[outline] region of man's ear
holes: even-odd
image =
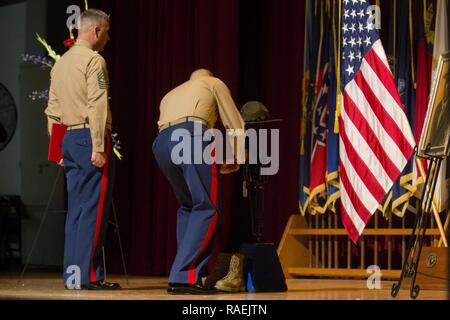
[[[98,40],[99,37],[100,27],[99,26],[95,26],[95,33]]]

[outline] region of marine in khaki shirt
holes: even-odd
[[[202,118],[210,129],[214,127],[219,117],[225,129],[235,130],[236,134],[233,135],[231,141],[233,148],[235,160],[239,163],[245,163],[245,124],[232,98],[230,91],[223,81],[213,76],[209,70],[204,69],[200,69],[193,73],[190,80],[182,84],[171,91],[162,99],[160,106],[160,118],[158,124],[160,130],[178,120],[187,117]]]
[[[105,137],[106,129],[111,129],[112,119],[108,101],[108,93],[109,81],[106,63],[103,57],[98,53],[94,51],[90,43],[84,40],[79,39],[76,43],[54,66],[51,73],[51,83],[48,106],[45,112],[48,118],[49,132],[51,134],[51,127],[53,123],[58,122],[70,127],[82,126],[87,123],[90,129],[93,145],[93,151],[101,153],[105,152]]]
[[[226,139],[219,139],[219,132],[208,131],[214,127],[219,117],[227,131],[227,136],[233,143],[240,138],[235,132],[241,132],[245,142],[244,122],[234,103],[229,90],[226,85],[207,70],[201,69],[194,72],[189,80],[169,92],[162,100],[160,106],[160,118],[158,124],[160,133],[154,142],[152,148],[157,164],[171,186],[180,205],[177,218],[177,240],[179,245],[170,271],[167,292],[174,295],[183,294],[213,294],[215,289],[202,283],[208,261],[212,254],[212,243],[219,230],[221,215],[218,205],[219,192],[217,164],[221,164],[222,159],[218,158],[218,154],[224,155],[222,142]],[[221,166],[220,174],[229,174],[239,170],[239,154],[234,149],[234,159],[227,159],[227,163]],[[181,146],[188,148],[185,159],[180,162],[173,156],[179,146],[175,137],[181,131],[185,132]],[[201,133],[208,139],[198,139]],[[204,142],[200,144],[200,148],[196,148],[195,143]],[[209,134],[217,138],[212,141]],[[195,148],[191,149],[193,143]]]
[[[61,146],[63,159],[59,164],[64,166],[67,187],[68,201],[65,228],[64,255],[64,287],[69,290],[120,290],[120,284],[105,282],[105,272],[101,256],[106,238],[101,236],[107,233],[109,216],[111,212],[110,204],[114,185],[114,156],[111,157],[111,139],[107,129],[111,127],[111,115],[108,103],[108,75],[105,60],[97,53],[103,50],[109,39],[109,16],[103,11],[91,8],[83,12],[80,18],[77,42],[52,68],[48,107],[45,111],[48,118],[50,132],[52,124],[56,122],[69,126]],[[79,268],[79,280],[73,283],[71,271],[74,265]]]

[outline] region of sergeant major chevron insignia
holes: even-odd
[[[106,80],[105,75],[102,69],[97,75],[98,82],[99,86],[99,88],[104,90],[108,89],[108,82]]]

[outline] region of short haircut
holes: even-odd
[[[88,9],[81,14],[80,21],[80,32],[85,32],[89,30],[86,30],[86,25],[89,21],[89,28],[91,23],[96,22],[100,22],[104,20],[109,22],[110,18],[109,15],[102,11],[97,9]]]
[[[210,70],[206,69],[198,69],[192,73],[190,78],[191,80],[199,77],[206,76],[212,77],[213,75],[213,74]]]

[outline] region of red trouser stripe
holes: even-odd
[[[216,210],[212,219],[205,238],[202,243],[201,248],[197,256],[193,261],[188,270],[188,283],[194,285],[197,281],[196,276],[196,272],[195,267],[198,259],[209,243],[212,237],[214,231],[217,224],[218,218],[218,214]],[[211,154],[213,161],[211,167],[212,167],[211,188],[211,192],[210,197],[211,201],[215,208],[217,207],[218,182],[218,176],[217,167],[215,161],[215,150],[213,147]]]
[[[98,281],[95,273],[94,266],[94,256],[97,249],[98,242],[102,220],[104,208],[105,197],[107,189],[108,183],[108,171],[109,167],[110,147],[110,136],[109,131],[106,136],[106,162],[103,168],[103,172],[101,186],[101,190],[99,200],[97,216],[95,232],[94,237],[94,243],[92,251],[91,263],[90,274],[91,282],[95,282]]]

